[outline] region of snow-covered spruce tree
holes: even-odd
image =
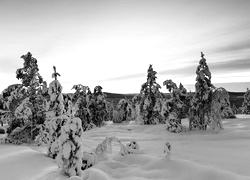
[[[195,94],[192,100],[191,99],[191,104],[189,122],[189,126],[190,130],[193,128],[197,128],[205,130],[210,122],[209,121],[208,113],[210,112],[210,105],[211,101],[212,91],[214,87],[211,82],[211,73],[204,57],[204,55],[201,51],[201,55],[202,59],[199,61],[199,65],[197,66],[196,75],[197,75],[196,79],[195,90]]]
[[[72,89],[75,89],[75,93],[73,95],[72,101],[76,112],[75,116],[80,118],[82,121],[83,131],[89,130],[91,126],[91,122],[90,115],[88,111],[88,104],[90,101],[91,96],[91,92],[88,86],[84,86],[80,84],[76,85],[74,85]]]
[[[160,122],[162,122],[162,118],[163,119],[160,113],[161,109],[161,105],[162,95],[160,91],[158,90],[162,87],[157,83],[156,82],[156,76],[157,72],[153,70],[152,65],[150,65],[148,71],[147,78],[147,82],[146,82],[141,86],[140,95],[139,95],[141,100],[140,105],[140,115],[143,122],[140,123],[145,124],[157,124]]]
[[[244,100],[242,104],[242,113],[245,114],[250,114],[250,91],[247,87],[247,90],[245,94],[244,95]]]
[[[59,152],[59,148],[58,139],[61,134],[61,128],[62,126],[68,118],[67,116],[63,114],[64,110],[63,96],[62,93],[62,87],[60,83],[57,79],[57,76],[60,76],[60,74],[56,72],[56,68],[57,67],[53,66],[54,72],[51,77],[55,79],[49,84],[49,88],[48,92],[50,96],[50,107],[51,113],[52,115],[46,119],[45,124],[46,129],[48,132],[48,149],[47,153],[49,157],[55,158]]]
[[[102,88],[101,86],[97,86],[94,88],[94,92],[89,96],[89,100],[90,99],[87,106],[89,114],[90,114],[91,123],[93,123],[97,126],[100,127],[103,123],[103,121],[107,120],[108,115],[107,108],[106,95],[102,92]]]
[[[74,117],[74,114],[72,114],[70,119],[69,117],[63,126],[62,126],[61,130],[61,134],[58,140],[60,150],[56,158],[56,160],[60,169],[65,175],[70,176],[81,176],[82,162],[83,155],[82,146],[82,137],[83,131],[81,122],[82,122],[80,118],[78,118]]]
[[[161,113],[166,119],[167,129],[168,130],[171,132],[179,133],[180,132],[183,130],[181,123],[181,117],[184,110],[183,110],[187,104],[187,92],[183,85],[180,82],[179,89],[177,86],[172,80],[167,80],[163,82],[163,85],[166,85],[166,87],[169,91],[171,94],[171,98],[166,100],[163,104],[162,110]]]
[[[24,61],[23,68],[17,69],[16,74],[16,78],[22,80],[22,86],[18,88],[20,89],[12,92],[20,93],[20,95],[16,96],[25,102],[24,103],[16,104],[14,112],[14,121],[24,122],[22,125],[18,125],[14,122],[18,127],[23,127],[15,131],[13,135],[13,132],[9,131],[11,137],[19,137],[19,139],[14,139],[10,140],[16,143],[20,143],[34,140],[35,136],[39,133],[38,125],[43,123],[45,119],[44,109],[45,110],[44,104],[46,104],[45,100],[41,94],[39,90],[42,86],[43,80],[39,73],[39,71],[36,59],[32,57],[32,54],[28,52],[26,55],[20,56]],[[10,127],[13,127],[11,121],[10,123]],[[22,134],[22,140],[21,138],[18,134]],[[22,92],[18,91],[22,88]]]

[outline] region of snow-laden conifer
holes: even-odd
[[[106,95],[102,92],[102,88],[101,86],[97,86],[94,88],[94,92],[89,96],[89,101],[87,106],[89,114],[90,114],[91,123],[93,123],[98,127],[102,126],[103,125],[103,121],[107,120],[108,116],[107,107]]]
[[[64,110],[64,106],[62,92],[62,87],[60,83],[57,79],[57,75],[58,77],[60,75],[56,72],[56,68],[54,65],[53,70],[54,68],[54,73],[52,74],[52,78],[56,78],[49,84],[49,88],[48,92],[50,96],[50,108],[51,112],[50,112],[52,115],[46,119],[45,124],[46,129],[48,132],[48,149],[47,153],[49,157],[55,158],[57,155],[59,151],[59,146],[58,139],[61,134],[61,129],[62,125],[66,122],[68,118],[67,116],[63,114]]]
[[[39,126],[44,123],[45,117],[44,111],[46,110],[46,101],[42,94],[41,87],[44,82],[39,72],[37,61],[32,55],[29,51],[26,55],[20,56],[24,61],[22,68],[17,69],[16,74],[16,78],[22,81],[22,85],[15,85],[7,88],[9,89],[3,92],[3,96],[7,100],[4,104],[5,108],[9,110],[9,114],[11,118],[9,118],[9,127],[7,131],[9,135],[10,143],[13,139],[13,141],[17,141],[24,142],[28,141],[30,142],[34,140],[39,131]],[[18,126],[20,130],[13,132],[18,134],[13,134],[12,131]],[[19,134],[21,134],[23,139],[19,138],[15,140],[13,138],[20,137]],[[11,141],[10,137],[12,137]]]
[[[170,132],[174,132],[178,133],[182,131],[183,129],[181,123],[181,118],[184,107],[187,106],[187,92],[183,85],[180,82],[179,89],[177,86],[172,80],[167,80],[163,82],[163,85],[166,85],[166,87],[169,91],[171,94],[171,98],[166,100],[167,101],[163,102],[163,105],[161,113],[166,119],[167,128]]]
[[[161,98],[162,100],[162,95],[160,91],[161,86],[156,82],[157,77],[156,76],[157,72],[153,70],[152,65],[150,65],[147,72],[147,80],[141,87],[140,94],[136,98],[140,99],[139,103],[135,103],[140,106],[140,109],[137,115],[137,119],[140,121],[136,123],[147,124],[157,124],[162,121],[162,117],[160,113],[160,108],[161,110],[160,104]]]
[[[62,172],[68,176],[81,176],[82,162],[83,153],[82,148],[82,136],[83,132],[82,128],[81,119],[76,117],[71,117],[73,118],[68,118],[64,125],[62,126],[61,130],[61,134],[58,140],[59,148],[60,150],[56,158],[58,165]]]
[[[209,124],[209,118],[207,114],[210,110],[210,105],[212,93],[212,91],[214,87],[211,82],[211,73],[204,57],[204,55],[201,51],[201,56],[203,58],[199,61],[199,65],[197,66],[196,75],[195,94],[191,102],[190,119],[190,129],[195,128],[203,129],[204,130],[206,129],[208,124]]]

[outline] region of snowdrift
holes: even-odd
[[[126,125],[118,125],[110,123],[104,127],[91,130],[83,133],[84,150],[91,151],[108,136],[115,136],[121,140],[126,145],[131,139],[135,139],[141,148],[138,154],[130,154],[124,157],[118,155],[120,146],[117,142],[112,144],[113,151],[102,159],[94,166],[84,171],[82,177],[72,177],[70,178],[63,176],[54,160],[46,156],[46,147],[40,147],[8,145],[0,145],[0,180],[64,180],[68,179],[73,180],[144,180],[154,179],[163,180],[179,180],[183,179],[188,180],[242,180],[250,180],[250,116],[241,115],[236,119],[229,119],[223,120],[224,130],[217,134],[215,134],[210,131],[195,131],[185,132],[178,134],[168,133],[164,125],[147,125],[143,126],[130,124]],[[163,159],[163,141],[168,140],[172,146],[172,155],[171,160]]]

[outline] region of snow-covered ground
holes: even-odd
[[[178,134],[169,133],[165,129],[164,125],[145,125],[145,126],[129,124],[125,125],[109,124],[104,127],[91,130],[84,133],[84,148],[89,152],[105,139],[106,136],[115,136],[121,140],[124,145],[128,143],[131,139],[135,139],[138,143],[140,147],[140,153],[136,154],[131,154],[124,157],[118,156],[118,152],[120,148],[119,143],[113,143],[113,152],[101,160],[93,167],[84,171],[84,179],[93,180],[107,179],[114,180],[147,180],[151,179],[164,180],[227,180],[250,179],[250,116],[239,115],[237,119],[227,119],[222,121],[225,129],[217,134],[214,134],[209,131],[190,131]],[[0,180],[65,180],[68,178],[61,174],[54,160],[46,156],[46,148],[20,145],[5,145],[0,145]],[[172,153],[171,160],[164,159],[163,155],[164,141],[169,141],[172,146]],[[184,120],[184,125],[188,122]],[[81,179],[79,178],[70,178],[73,179]]]

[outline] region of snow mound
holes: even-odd
[[[104,171],[94,168],[90,168],[86,170],[85,170],[82,175],[82,180],[110,180],[108,176]]]

